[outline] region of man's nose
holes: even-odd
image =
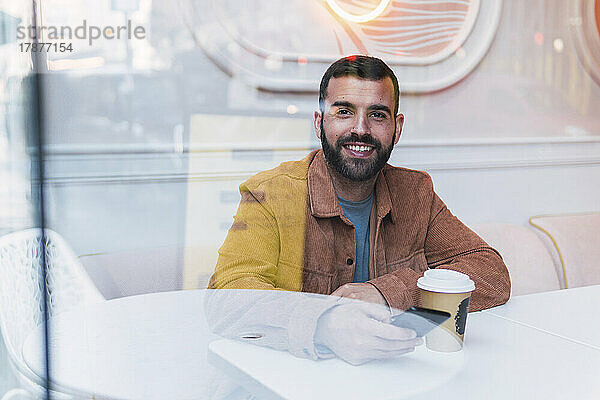
[[[358,114],[355,119],[353,128],[352,129],[352,133],[354,133],[360,136],[364,135],[369,134],[369,131],[368,120],[365,116]]]

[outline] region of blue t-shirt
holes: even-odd
[[[353,282],[363,283],[369,279],[369,232],[370,228],[369,226],[371,210],[373,202],[373,192],[369,197],[361,201],[356,202],[346,200],[338,196],[338,198],[344,214],[352,223],[355,227],[356,239],[356,252],[355,269],[353,278]]]

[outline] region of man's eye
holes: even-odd
[[[383,119],[387,117],[385,113],[381,112],[375,112],[371,113],[371,116],[377,119]]]
[[[340,115],[349,115],[351,114],[350,110],[346,109],[338,109],[337,113]]]

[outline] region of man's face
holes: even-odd
[[[373,178],[386,163],[394,146],[399,139],[404,119],[403,115],[394,116],[394,91],[391,79],[387,78],[377,81],[367,80],[349,76],[330,79],[322,113],[315,112],[315,129],[321,141],[326,161],[337,173],[350,180],[363,181]]]

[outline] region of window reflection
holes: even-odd
[[[240,195],[237,187],[253,174],[302,157],[320,145],[312,128],[313,111],[317,108],[318,80],[330,61],[353,52],[369,52],[390,61],[404,85],[399,107],[407,117],[402,138],[391,159],[392,164],[428,171],[454,211],[468,222],[500,222],[524,225],[532,214],[597,210],[598,191],[589,183],[597,179],[600,91],[600,0],[531,2],[511,0],[404,2],[393,0],[367,23],[350,20],[331,8],[331,3],[354,15],[367,14],[383,1],[373,0],[247,0],[96,0],[39,0],[39,26],[47,28],[37,38],[42,42],[70,45],[73,49],[41,53],[43,128],[47,224],[63,238],[104,299],[111,300],[153,293],[205,288],[216,263],[217,252],[233,222]],[[19,39],[17,33],[31,25],[33,1],[0,0],[0,236],[36,226],[35,134],[32,53],[21,50],[29,38]],[[10,357],[0,344],[0,397],[11,388],[21,388],[17,374],[9,371]],[[406,9],[417,5],[427,8],[405,20]],[[134,37],[135,28],[143,28],[144,35]],[[432,15],[443,20],[440,24],[427,18]]]

